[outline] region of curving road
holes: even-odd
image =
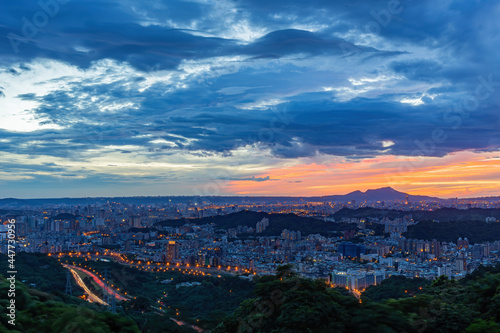
[[[90,302],[96,302],[103,305],[108,306],[109,304],[105,302],[96,295],[89,289],[88,288],[84,282],[78,274],[73,268],[67,267],[65,268],[69,269],[74,278],[76,282],[84,291],[88,296]]]
[[[106,290],[109,294],[115,298],[120,301],[128,301],[129,299],[124,297],[115,290],[104,283],[97,275],[90,271],[73,265],[63,264],[64,267],[70,269],[70,270],[74,276],[77,275],[79,279],[75,278],[78,284],[79,281],[83,282],[78,274],[73,271],[78,270],[91,277],[98,285],[102,289]],[[99,299],[101,304],[109,305],[100,299],[94,294],[92,294],[95,298]],[[85,286],[84,290],[87,292],[88,288]],[[90,293],[89,296],[90,298]]]

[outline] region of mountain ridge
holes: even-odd
[[[7,198],[0,198],[0,206],[7,205],[13,206],[32,205],[55,204],[59,203],[76,204],[87,204],[104,203],[111,201],[129,203],[168,202],[177,203],[190,201],[194,202],[207,201],[220,203],[227,202],[235,204],[268,201],[269,203],[278,202],[300,202],[327,201],[348,202],[354,200],[359,203],[364,201],[368,202],[387,201],[405,201],[407,195],[410,202],[427,201],[440,201],[455,200],[455,198],[449,198],[445,199],[436,197],[409,194],[404,192],[398,191],[389,186],[375,189],[369,189],[364,192],[357,190],[346,194],[338,195],[312,196],[204,196],[188,196],[184,195],[168,196],[125,196],[105,197],[99,196],[93,197],[67,198],[69,197],[53,198],[33,198],[29,199]],[[468,200],[481,199],[491,201],[495,201],[500,200],[500,196],[492,196],[490,197],[462,198],[457,200]]]
[[[382,187],[384,188],[373,189],[369,189],[364,192],[357,190],[344,195],[335,195],[325,196],[322,198],[328,198],[335,201],[350,201],[354,200],[359,201],[393,201],[397,200],[402,201],[406,200],[407,195],[410,202],[411,201],[422,201],[447,200],[434,197],[417,195],[413,195],[402,192],[396,190],[391,187]]]

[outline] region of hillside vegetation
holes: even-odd
[[[236,228],[238,225],[251,227],[255,228],[257,222],[265,218],[269,218],[269,225],[265,231],[259,235],[268,236],[276,236],[280,235],[283,229],[300,231],[304,235],[318,233],[326,236],[338,231],[357,229],[354,224],[325,222],[317,219],[298,216],[294,214],[269,214],[264,212],[242,211],[240,212],[217,216],[195,219],[186,219],[168,220],[157,223],[158,226],[181,226],[187,223],[206,224],[214,223],[216,227],[221,229]]]
[[[470,243],[481,243],[489,241],[495,241],[500,240],[500,223],[487,223],[483,221],[458,221],[442,222],[422,221],[415,225],[409,226],[407,232],[403,235],[408,238],[422,239],[427,240],[435,239],[439,241],[456,242],[459,237],[467,237]]]
[[[483,269],[461,281],[449,280],[444,275],[430,284],[424,282],[421,292],[410,297],[398,298],[387,285],[398,281],[394,279],[388,283],[371,288],[371,297],[376,295],[380,301],[375,301],[365,298],[360,302],[352,296],[346,296],[329,287],[324,281],[300,278],[292,271],[290,266],[281,266],[276,275],[262,277],[257,282],[254,297],[243,302],[233,315],[226,318],[213,332],[220,333],[252,332],[269,333],[297,333],[306,332],[325,333],[370,332],[397,333],[401,332],[424,333],[477,333],[481,332],[500,333],[500,265]],[[419,285],[422,281],[403,281],[411,288]]]
[[[431,220],[443,222],[458,221],[485,221],[486,217],[494,217],[500,220],[500,209],[490,208],[491,209],[473,208],[464,210],[453,208],[443,208],[432,211],[415,210],[413,211],[406,211],[366,207],[357,209],[343,208],[331,216],[340,222],[342,218],[368,218],[366,217],[381,218],[386,217],[392,219],[404,217],[406,215],[412,215],[413,219],[418,221]]]
[[[43,333],[66,332],[97,333],[109,333],[113,332],[134,333],[140,332],[136,324],[131,320],[109,312],[102,311],[88,303],[72,297],[60,298],[48,293],[35,289],[28,289],[23,283],[16,283],[16,289],[15,304],[16,306],[15,327],[9,323],[10,318],[3,314],[0,318],[0,331],[4,332]],[[10,284],[4,277],[0,276],[0,304],[3,312],[6,313],[10,301],[7,297]]]

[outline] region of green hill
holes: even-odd
[[[483,221],[467,221],[457,220],[459,221],[447,222],[441,222],[423,221],[408,227],[408,231],[404,235],[404,237],[427,240],[435,239],[439,241],[456,242],[459,237],[467,237],[470,243],[482,243],[488,241],[493,241],[500,240],[500,223],[487,223]]]
[[[279,236],[284,229],[299,231],[304,235],[319,233],[326,236],[336,232],[353,229],[358,230],[354,224],[325,222],[317,219],[305,217],[301,217],[294,214],[269,214],[264,212],[243,211],[224,215],[193,219],[181,219],[161,221],[155,224],[161,226],[181,226],[187,223],[204,224],[209,224],[213,223],[220,229],[236,228],[238,225],[256,228],[256,223],[265,218],[269,218],[269,225],[265,231],[259,235],[270,236]]]
[[[65,291],[67,276],[67,270],[54,258],[41,253],[34,253],[18,252],[16,256],[17,281],[24,281],[26,285],[34,284],[36,288],[44,292],[47,292],[55,294],[63,293]],[[8,271],[8,257],[4,254],[0,254],[0,272],[4,272]],[[72,287],[76,287],[75,282]]]
[[[80,218],[81,216],[68,213],[61,213],[53,217],[54,220],[74,220]]]
[[[312,332],[317,333],[340,333],[363,332],[397,333],[401,332],[416,333],[461,333],[500,333],[500,264],[495,267],[482,267],[478,272],[458,281],[442,276],[433,282],[400,278],[389,279],[387,283],[369,288],[371,297],[359,301],[351,295],[345,295],[330,287],[324,281],[300,278],[292,271],[290,266],[282,266],[275,275],[262,277],[256,281],[254,297],[243,302],[233,315],[226,317],[220,325],[211,332],[218,333],[252,332],[267,333],[281,332],[292,333]],[[404,296],[400,298],[401,293],[392,291],[390,286],[403,283],[413,297]],[[369,298],[381,300],[376,301]]]
[[[442,222],[453,221],[471,221],[475,220],[480,221],[485,221],[486,217],[494,217],[500,220],[500,209],[494,208],[485,209],[481,208],[473,208],[464,210],[453,208],[443,208],[432,211],[415,210],[411,211],[406,211],[386,209],[382,209],[367,207],[355,209],[343,208],[331,216],[339,221],[343,218],[368,218],[366,217],[381,218],[386,217],[392,219],[403,217],[406,215],[412,215],[413,218],[418,221],[429,220],[434,220]]]
[[[118,332],[129,333],[138,333],[139,330],[136,324],[131,320],[118,315],[103,311],[87,302],[82,301],[77,298],[66,296],[64,299],[36,289],[28,289],[23,283],[16,283],[16,290],[15,303],[16,309],[14,326],[9,322],[10,318],[4,314],[0,317],[0,332],[46,333],[60,332],[105,333]],[[8,281],[0,275],[0,306],[5,312],[10,303],[10,299],[6,297],[10,286]]]

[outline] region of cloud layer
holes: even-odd
[[[376,158],[443,158],[462,151],[488,154],[500,149],[500,70],[499,4],[489,1],[455,1],[431,2],[362,0],[339,2],[318,0],[306,1],[156,1],[152,2],[126,1],[41,0],[0,4],[0,102],[0,149],[3,158],[0,179],[5,188],[14,183],[19,188],[17,196],[29,196],[33,187],[41,189],[40,195],[98,195],[112,184],[123,194],[192,194],[214,184],[220,193],[233,193],[227,182],[250,182],[259,186],[273,186],[283,179],[274,171],[295,166],[334,165],[339,161],[357,163]],[[285,194],[298,194],[305,182],[293,179],[295,193],[287,187]],[[0,196],[12,196],[6,189]]]

